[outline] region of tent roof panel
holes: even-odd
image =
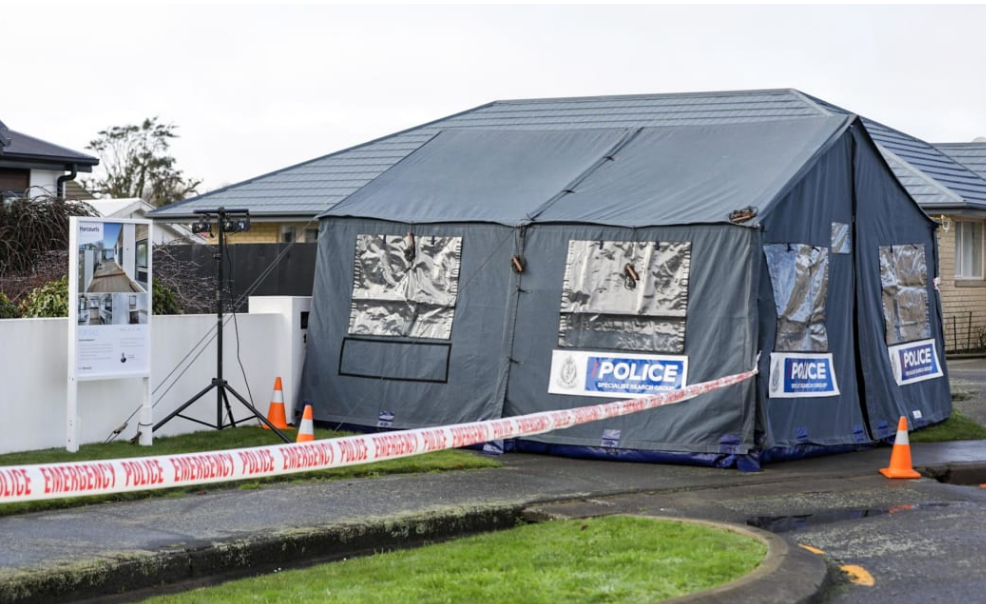
[[[750,206],[758,207],[762,216],[774,200],[784,193],[788,185],[832,139],[847,128],[850,119],[842,116],[800,120],[646,129],[616,153],[613,161],[607,162],[594,171],[568,195],[564,196],[538,216],[537,222],[581,222],[638,227],[673,224],[727,223],[730,212]]]
[[[793,120],[756,124],[747,123],[620,130],[514,131],[446,130],[407,159],[322,216],[352,216],[418,223],[455,222],[491,222],[514,225],[530,222],[574,222],[628,226],[728,222],[729,212],[752,205],[765,209],[824,146],[848,125],[849,117],[819,117],[809,120]]]
[[[327,212],[323,216],[355,216],[413,223],[454,222],[490,222],[513,225],[527,221],[540,206],[563,190],[603,158],[629,133],[625,130],[611,129],[550,131],[461,130],[452,129],[441,133],[403,161]]]

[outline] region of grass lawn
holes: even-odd
[[[965,440],[981,440],[986,439],[986,429],[954,408],[949,419],[939,424],[909,433],[909,439],[911,443],[943,442]]]
[[[500,461],[467,451],[446,450],[421,455],[341,468],[258,479],[199,486],[127,493],[18,503],[0,504],[0,515],[66,508],[98,502],[131,500],[159,496],[173,496],[231,487],[254,488],[273,482],[293,482],[379,476],[393,474],[408,474],[499,467]],[[81,445],[78,453],[70,453],[60,448],[0,455],[0,466],[55,463],[127,458],[243,448],[280,444],[281,440],[270,431],[254,426],[242,426],[217,431],[211,430],[155,439],[153,446],[147,447],[131,444],[126,440],[104,444]],[[322,429],[315,429],[316,439],[340,437],[346,434]],[[282,430],[292,440],[296,437],[297,429]]]
[[[636,517],[611,516],[590,519],[546,522],[420,548],[351,559],[300,570],[292,570],[146,600],[155,604],[188,604],[222,602],[281,604],[304,602],[363,604],[490,602],[536,604],[581,603],[646,604],[717,586],[745,575],[757,567],[766,555],[766,546],[758,540],[704,525]]]

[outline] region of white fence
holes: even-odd
[[[67,319],[0,319],[0,453],[64,447],[66,441]],[[251,313],[237,315],[236,322],[227,321],[224,333],[224,377],[232,388],[249,400],[262,414],[268,411],[275,377],[282,377],[288,418],[291,422],[304,352],[304,337],[299,316],[310,308],[310,298],[276,297],[251,299]],[[155,316],[152,321],[151,381],[155,423],[210,384],[216,373],[215,315]],[[78,420],[80,444],[101,442],[126,421],[128,425],[117,438],[130,439],[137,433],[142,391],[140,379],[79,382]],[[191,406],[185,414],[215,425],[217,412],[215,388]],[[208,429],[200,424],[176,417],[155,433],[155,437]],[[237,420],[251,415],[233,396],[229,400]]]

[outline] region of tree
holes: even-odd
[[[183,172],[176,167],[176,160],[169,154],[170,140],[178,137],[175,125],[159,123],[157,117],[145,119],[141,125],[114,126],[98,133],[98,138],[90,142],[87,148],[99,154],[104,177],[85,180],[86,187],[97,193],[118,198],[140,197],[157,207],[178,201],[196,192],[202,181],[184,177]]]

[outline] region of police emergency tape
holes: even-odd
[[[0,504],[17,502],[201,485],[349,466],[467,446],[502,439],[530,436],[677,403],[748,379],[758,372],[754,370],[686,387],[680,390],[635,399],[493,420],[445,426],[233,450],[98,461],[0,467]]]

